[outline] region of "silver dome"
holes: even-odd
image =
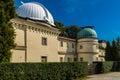
[[[22,3],[22,5],[18,7],[17,12],[18,16],[22,17],[23,18],[27,18],[35,20],[40,20],[45,21],[54,26],[54,22],[53,18],[51,14],[42,4],[33,2],[28,2],[30,3]]]

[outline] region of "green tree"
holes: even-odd
[[[111,59],[112,61],[116,61],[117,55],[117,50],[116,41],[114,40],[112,41],[111,52]]]
[[[53,23],[57,26],[56,27],[60,29],[63,28],[64,24],[61,22],[56,21]]]
[[[61,32],[59,36],[68,37],[69,38],[76,39],[77,38],[77,34],[80,30],[80,27],[76,26],[78,25],[67,26],[63,26],[65,25],[61,22],[55,21],[55,23],[56,27],[60,29]]]
[[[116,61],[120,61],[120,37],[117,37],[116,42]]]
[[[68,37],[73,39],[77,39],[77,35],[80,30],[80,26],[79,28],[77,25],[74,25],[66,27],[66,31],[68,35]]]
[[[65,25],[61,22],[55,21],[55,24],[58,29],[60,29],[61,33],[58,35],[61,36],[68,37],[68,35],[66,31],[66,27],[63,26]]]
[[[9,62],[10,61],[11,53],[11,48],[12,50],[15,46],[14,40],[15,36],[15,34],[14,30],[12,26],[12,23],[9,21],[16,16],[14,5],[14,1],[12,0],[0,0],[0,62]]]
[[[111,46],[109,41],[107,42],[106,53],[105,59],[108,61],[120,61],[120,37],[116,38],[116,40],[113,40]]]
[[[107,45],[105,50],[106,56],[105,57],[106,61],[111,61],[112,59],[111,50],[111,46],[109,41],[107,41],[106,44]]]

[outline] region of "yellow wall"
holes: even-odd
[[[86,61],[90,63],[93,61],[97,61],[97,59],[96,59],[98,56],[99,50],[98,39],[93,39],[95,38],[91,39],[93,38],[85,38],[83,39],[79,39],[78,42],[77,47],[78,59],[80,62],[80,58],[83,58],[83,61]],[[82,48],[79,47],[82,46]]]
[[[27,52],[28,54],[26,55],[30,56],[28,58],[28,62],[40,62],[41,60],[41,56],[47,56],[48,62],[58,62],[58,49],[57,51],[58,47],[57,49],[58,42],[57,39],[57,35],[51,34],[51,35],[44,32],[38,32],[30,30],[29,30],[27,31],[27,35],[31,35],[29,36],[27,36]],[[41,44],[42,42],[42,37],[47,38],[47,45],[43,45]]]
[[[25,51],[23,50],[13,50],[12,53],[13,51],[12,55],[11,62],[25,62]]]
[[[75,41],[76,40],[67,38],[61,37],[59,37],[58,42],[58,51],[62,51],[67,53],[71,53],[75,52]],[[63,46],[61,48],[60,44],[61,46],[61,40],[63,42]],[[74,48],[72,48],[72,43],[74,46]]]
[[[76,47],[76,43],[75,39],[72,39],[64,37],[60,37],[59,34],[60,33],[59,30],[47,24],[39,22],[34,22],[34,21],[17,18],[11,20],[12,23],[16,33],[16,37],[15,42],[17,43],[17,47],[13,50],[11,51],[13,51],[12,55],[11,62],[26,62],[24,61],[31,62],[39,62],[43,61],[41,59],[42,56],[46,56],[47,58],[47,62],[60,62],[60,58],[62,57],[63,58],[63,62],[68,62],[68,58],[70,58],[72,62],[73,60],[74,62],[74,58],[76,53],[76,48],[77,46],[78,61],[80,61],[80,58],[83,58],[83,61],[88,61],[90,64],[93,61],[104,61],[105,52],[104,50],[100,49],[99,50],[99,45],[101,45],[105,47],[106,45],[102,43],[103,44],[99,44],[98,41],[98,39],[90,38],[79,39]],[[42,39],[43,37],[47,39],[47,45],[42,45]],[[61,48],[61,41],[63,42],[63,46]],[[81,44],[83,48],[81,49],[80,50],[80,46]],[[74,44],[74,48],[72,48],[72,44]],[[103,57],[100,57],[100,55],[104,55]],[[25,54],[27,55],[25,58]]]
[[[26,47],[27,57],[27,62],[41,62],[41,56],[45,56],[47,57],[47,61],[50,62],[57,62],[59,61],[58,54],[58,42],[57,37],[59,33],[58,29],[56,29],[52,27],[49,25],[41,23],[42,24],[35,23],[28,20],[20,19],[21,18],[17,18],[12,20],[14,28],[15,28],[16,36],[16,40],[17,46],[20,46],[25,47],[25,42],[26,44],[27,49]],[[13,56],[11,60],[13,61],[11,62],[19,62],[19,60],[17,58],[21,56],[23,54],[25,54],[25,50],[24,52],[20,50],[16,51],[17,50],[13,50],[13,52],[12,56]],[[45,46],[41,44],[42,37],[48,38],[47,39],[47,45]],[[21,25],[22,30],[19,28]],[[25,35],[25,30],[26,32],[26,38]],[[16,57],[16,58],[14,57],[15,55]]]
[[[74,61],[75,49],[76,46],[75,45],[75,40],[73,39],[62,37],[58,37],[58,46],[59,58],[59,60],[61,56],[62,58],[63,56],[64,62],[68,62],[68,58],[69,58],[73,59],[71,61],[73,62]],[[63,46],[61,46],[61,40],[63,42]],[[74,47],[72,47],[72,43],[74,46]]]

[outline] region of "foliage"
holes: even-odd
[[[77,35],[80,30],[80,29],[77,25],[74,25],[66,27],[66,31],[68,35],[68,37],[73,39],[77,39]]]
[[[87,63],[85,62],[76,62],[72,63],[1,63],[0,66],[0,78],[3,80],[72,80],[76,78],[85,76],[87,74],[88,68]]]
[[[56,27],[60,29],[63,28],[64,24],[61,22],[56,21],[53,23],[57,26]]]
[[[0,62],[9,62],[10,61],[11,53],[11,48],[12,50],[15,46],[14,41],[15,35],[14,30],[11,23],[10,24],[10,19],[14,18],[16,15],[15,13],[14,2],[13,0],[0,0]]]
[[[80,30],[81,28],[76,25],[68,26],[63,26],[65,25],[61,22],[55,21],[55,26],[56,24],[57,28],[59,28],[61,32],[60,35],[61,36],[70,38],[75,39],[77,39],[77,34]]]
[[[64,24],[61,22],[55,21],[55,24],[58,29],[60,29],[61,33],[58,35],[61,36],[68,37],[68,35],[66,31],[65,32],[66,28],[65,29]]]
[[[96,74],[101,73],[105,73],[115,71],[120,71],[120,62],[116,61],[117,62],[111,61],[107,61],[105,62],[96,62],[92,63],[95,65],[95,73],[98,73]]]
[[[113,67],[113,62],[112,61],[108,61],[106,62],[102,62],[102,73],[104,73],[111,72]]]
[[[119,71],[120,73],[120,61],[114,61],[112,71]]]
[[[118,39],[112,41],[112,45],[111,46],[109,41],[107,42],[106,53],[106,57],[105,57],[107,61],[120,61],[120,37],[116,38]]]
[[[109,41],[107,41],[106,44],[107,45],[105,51],[106,55],[105,56],[106,61],[112,61],[112,57],[111,46]]]

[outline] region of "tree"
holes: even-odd
[[[14,5],[14,1],[12,0],[0,0],[0,62],[9,62],[10,61],[11,53],[12,53],[11,50],[12,49],[15,47],[14,38],[15,40],[15,34],[14,30],[12,26],[12,23],[9,21],[16,16]]]
[[[111,46],[109,41],[107,41],[106,44],[107,45],[105,51],[106,55],[105,56],[106,61],[111,61],[112,59],[111,50]]]
[[[77,35],[80,30],[80,28],[76,25],[71,25],[73,26],[68,26],[66,29],[67,34],[68,32],[68,37],[73,39],[77,39]]]
[[[120,37],[117,37],[116,42],[116,52],[117,50],[116,55],[116,61],[120,61]]]
[[[112,41],[112,45],[111,46],[109,41],[107,42],[106,53],[105,59],[108,61],[120,61],[120,37],[117,37],[119,38],[115,38],[117,39]]]
[[[116,41],[114,40],[112,41],[111,52],[111,59],[112,61],[116,61],[117,56],[116,53],[117,55],[117,50]]]
[[[77,35],[80,30],[80,27],[76,26],[78,25],[67,26],[63,26],[65,25],[61,22],[55,21],[55,23],[56,27],[60,29],[61,32],[59,36],[68,37],[68,38],[77,39]]]
[[[56,27],[60,29],[63,28],[64,24],[61,22],[56,21],[53,23],[57,26]]]
[[[66,28],[65,28],[63,23],[61,22],[55,21],[55,24],[58,29],[60,29],[61,33],[60,32],[59,36],[68,37],[68,34],[66,32]]]

